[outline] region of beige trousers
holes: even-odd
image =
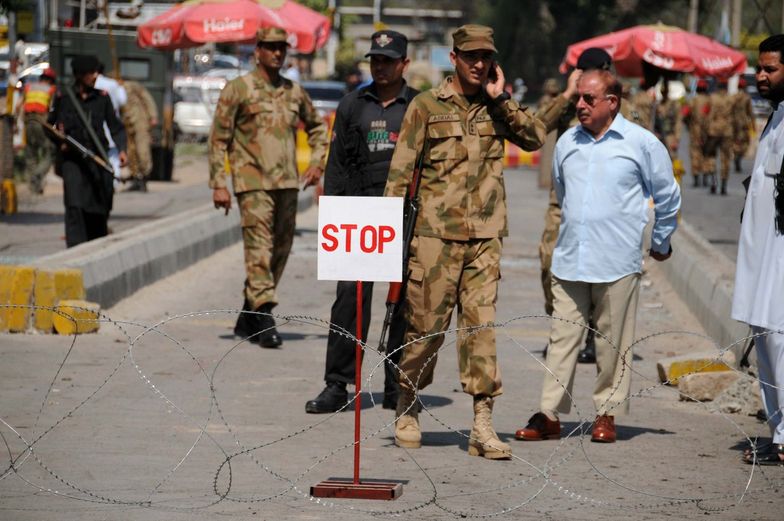
[[[593,307],[593,318],[599,332],[596,336],[597,376],[593,394],[593,401],[598,414],[620,415],[628,413],[631,382],[632,344],[634,336],[639,290],[640,274],[634,273],[610,283],[592,283],[562,280],[553,275],[554,312],[546,363],[548,370],[545,374],[541,400],[541,410],[551,416],[571,412],[574,378],[579,350],[584,334],[583,324],[587,324]]]

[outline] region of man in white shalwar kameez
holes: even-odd
[[[744,462],[771,465],[784,465],[784,371],[784,181],[782,167],[784,160],[784,56],[784,35],[775,35],[761,42],[756,78],[759,93],[773,104],[774,110],[760,138],[745,205],[740,235],[732,314],[732,318],[749,324],[756,336],[755,340],[759,369],[759,377],[763,401],[772,437],[772,444],[744,453]]]

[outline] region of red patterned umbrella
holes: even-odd
[[[643,76],[643,62],[665,70],[688,73],[703,77],[708,76],[727,77],[744,72],[748,61],[743,53],[702,35],[691,33],[676,27],[658,24],[637,26],[586,40],[569,46],[564,61],[561,65],[562,72],[566,72],[567,66],[575,66],[579,56],[586,48],[597,47],[605,49],[612,57],[616,69],[619,75],[624,76],[639,77]]]
[[[137,36],[139,46],[170,50],[197,46],[209,42],[253,42],[258,27],[281,26],[289,33],[291,46],[303,53],[311,53],[325,44],[330,33],[330,22],[327,17],[291,0],[187,0],[174,6],[168,11],[139,26]]]

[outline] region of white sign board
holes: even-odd
[[[377,281],[402,282],[403,220],[403,198],[393,197],[368,197],[323,196],[319,197],[318,242],[318,280]]]

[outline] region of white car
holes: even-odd
[[[179,76],[174,78],[173,86],[175,103],[173,118],[176,136],[190,136],[199,139],[206,139],[209,134],[215,109],[222,89],[228,80],[222,76],[211,77],[199,76]]]

